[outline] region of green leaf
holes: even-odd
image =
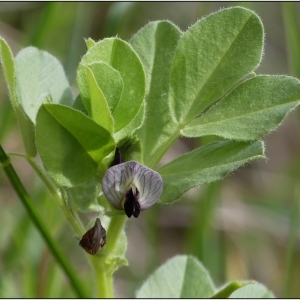
[[[100,62],[92,64],[88,66],[92,71],[99,87],[102,91],[107,101],[110,110],[113,115],[116,108],[122,96],[123,88],[124,90],[124,85],[123,80],[119,72],[112,67],[108,64],[103,62]],[[105,74],[105,76],[102,75]]]
[[[181,156],[157,170],[162,175],[164,186],[163,191],[159,203],[170,203],[180,198],[185,192],[194,187],[221,179],[229,173],[250,160],[264,157],[264,149],[263,142],[257,141],[251,144],[243,142],[226,141],[224,142],[215,142],[202,147]]]
[[[94,46],[96,43],[92,38],[87,38],[89,39],[85,39],[85,42],[88,49]]]
[[[189,28],[180,40],[178,44],[173,62],[170,85],[170,102],[171,114],[174,121],[180,125],[183,125],[192,120],[211,104],[217,100],[236,85],[240,81],[258,66],[261,60],[263,47],[263,27],[260,18],[250,10],[240,7],[235,7],[222,10],[198,21],[196,24]]]
[[[208,273],[199,261],[192,256],[178,255],[169,260],[155,271],[144,283],[135,296],[138,298],[209,298],[214,292],[214,286]]]
[[[95,176],[103,158],[113,151],[115,146],[114,141],[109,132],[82,113],[67,106],[56,104],[42,104],[38,112],[36,130],[36,135],[37,147],[45,167],[51,176],[58,184],[69,187],[78,185]]]
[[[230,295],[230,298],[257,298],[255,299],[262,298],[275,298],[273,293],[269,290],[263,285],[259,283],[254,283],[256,284],[250,284],[235,291]]]
[[[66,190],[68,194],[69,198],[73,211],[79,211],[85,213],[98,211],[99,207],[97,199],[97,185],[99,184],[94,177],[89,180],[75,187],[71,188],[69,188]]]
[[[85,67],[90,96],[90,101],[91,117],[93,120],[112,134],[113,134],[114,128],[113,119],[107,104],[107,101],[102,91],[98,85],[94,76],[91,69],[87,67]]]
[[[72,106],[72,108],[73,108],[80,111],[86,115],[88,115],[88,113],[84,105],[80,96],[80,94],[78,95],[77,96]]]
[[[141,142],[139,138],[136,137],[138,136],[134,136],[131,140],[127,140],[127,142],[123,144],[120,148],[121,154],[122,154],[122,158],[124,162],[133,160],[143,164],[143,152]]]
[[[235,281],[228,284],[224,287],[223,287],[210,298],[219,298],[223,299],[225,298],[229,298],[229,297],[232,293],[238,289],[243,287],[249,284],[254,283],[252,282],[241,282]]]
[[[12,52],[8,45],[4,39],[0,37],[0,54],[1,62],[8,89],[11,102],[15,112],[18,121],[22,136],[26,152],[26,154],[32,157],[36,155],[35,139],[34,132],[34,125],[28,117],[21,108],[18,101],[17,97],[16,86],[16,73],[15,64]]]
[[[119,72],[114,69],[108,64],[103,62],[91,64],[90,63],[89,68],[91,69],[99,87],[102,91],[107,101],[107,103],[111,112],[112,116],[114,116],[114,113],[122,96],[124,85],[123,80]],[[117,145],[122,139],[126,138],[131,137],[138,128],[140,128],[143,123],[145,116],[145,106],[143,102],[138,113],[131,121],[131,122],[113,135]],[[89,98],[89,102],[84,105],[89,109],[91,115],[91,104]],[[84,68],[84,65],[81,65],[80,68]],[[85,77],[85,83],[87,80]],[[101,119],[102,113],[100,117]],[[105,74],[105,76],[102,75]]]
[[[130,123],[119,131],[114,134],[114,139],[115,137],[116,144],[120,142],[124,139],[127,139],[133,136],[136,130],[140,128],[143,123],[145,119],[145,104],[143,103],[140,108],[139,112],[138,113]]]
[[[16,90],[15,67],[13,55],[10,48],[4,39],[0,37],[1,62],[4,74],[7,84],[7,86],[12,103],[14,108],[19,105],[18,104],[16,94]]]
[[[57,59],[46,51],[39,50],[34,47],[27,47],[19,52],[15,59],[16,63],[17,90],[18,100],[21,106],[34,124],[35,124],[37,111],[41,105],[45,100],[46,96],[50,94],[53,102],[71,106],[73,102],[73,96],[67,79],[62,66]]]
[[[130,43],[139,56],[143,64],[146,76],[146,117],[142,127],[136,132],[142,141],[144,152],[144,160],[146,165],[152,165],[152,160],[155,155],[158,155],[162,147],[164,152],[164,148],[171,146],[166,143],[174,133],[174,131],[178,131],[170,116],[170,112],[168,102],[168,96],[171,66],[177,44],[181,36],[180,30],[173,24],[167,21],[156,21],[148,24],[139,31],[130,41]]]
[[[112,114],[115,122],[115,132],[119,131],[131,122],[133,118],[137,115],[143,102],[145,91],[145,76],[143,67],[137,55],[129,44],[122,40],[117,38],[108,38],[96,43],[93,47],[89,48],[87,54],[83,57],[78,69],[77,80],[83,102],[85,103],[89,103],[89,94],[87,85],[85,81],[85,76],[82,74],[83,70],[82,65],[89,65],[100,62],[105,62],[119,72],[124,83],[124,87],[121,99],[119,101],[117,106]],[[95,75],[97,82],[99,82],[99,78]],[[98,86],[104,91],[101,85]],[[114,85],[108,88],[113,89]]]
[[[288,113],[300,104],[300,83],[297,79],[286,76],[257,76],[246,81],[241,84],[222,100],[202,116],[188,123],[181,132],[182,136],[195,137],[207,135],[217,135],[228,139],[249,140],[253,140],[258,139],[278,127]]]

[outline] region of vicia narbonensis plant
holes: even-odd
[[[198,21],[184,33],[169,21],[152,21],[135,34],[129,42],[116,37],[104,39],[96,42],[91,39],[86,40],[87,51],[80,61],[77,71],[77,85],[80,92],[74,97],[63,69],[57,59],[48,53],[33,47],[22,49],[15,58],[5,40],[1,39],[1,60],[10,96],[21,130],[26,152],[24,156],[38,172],[55,199],[62,208],[95,269],[99,297],[113,297],[112,274],[120,265],[125,264],[126,236],[123,228],[129,216],[141,217],[140,212],[156,203],[162,204],[171,203],[180,198],[189,189],[221,179],[232,171],[252,160],[264,157],[264,143],[261,139],[279,125],[288,113],[300,103],[300,84],[297,79],[287,76],[256,75],[254,71],[261,62],[264,43],[264,32],[260,18],[250,10],[234,6],[210,15]],[[226,297],[245,284],[232,283],[217,293],[205,270],[194,258],[179,256],[160,268],[144,284],[136,296],[143,297],[210,297],[214,295]],[[224,140],[211,143],[184,154],[160,168],[156,167],[162,157],[180,136],[195,138],[208,135],[218,136]],[[98,217],[93,228],[82,226],[78,212],[96,212]],[[193,275],[179,279],[173,269],[176,265]],[[203,287],[199,287],[198,276],[205,276]],[[39,154],[44,170],[40,168],[35,158]],[[181,282],[172,285],[172,280]]]

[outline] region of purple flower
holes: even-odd
[[[105,174],[102,181],[102,189],[104,194],[108,200],[116,209],[125,210],[126,215],[130,218],[133,215],[136,219],[142,210],[149,208],[157,202],[162,192],[163,186],[163,182],[160,174],[143,165],[142,165],[135,161],[131,161],[119,164],[118,164],[108,169]]]

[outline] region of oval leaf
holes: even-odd
[[[32,157],[36,155],[35,139],[34,130],[34,126],[32,122],[29,118],[20,107],[17,97],[16,84],[16,71],[14,58],[10,48],[4,39],[0,37],[0,54],[1,62],[9,93],[9,96],[17,118],[22,136],[26,152],[26,154]]]
[[[166,21],[158,21],[149,23],[139,31],[130,41],[130,43],[139,56],[143,64],[146,76],[146,103],[147,107],[145,120],[142,126],[138,131],[137,134],[141,140],[144,151],[144,160],[147,165],[153,165],[151,161],[156,154],[166,145],[166,141],[172,136],[177,129],[170,116],[168,100],[169,83],[170,79],[171,67],[176,47],[181,36],[181,32],[173,23]]]
[[[187,124],[181,132],[182,136],[195,137],[207,135],[217,135],[228,139],[247,140],[254,140],[260,138],[271,131],[278,127],[288,113],[300,104],[300,83],[297,79],[286,76],[258,76],[244,82],[236,88],[227,96],[202,116]]]
[[[45,167],[54,180],[59,184],[65,186],[76,186],[86,181],[96,175],[98,166],[104,157],[108,155],[115,147],[114,142],[109,132],[82,113],[69,107],[56,104],[43,104],[40,108],[37,116],[36,135],[37,147]]]
[[[178,255],[169,260],[155,271],[144,283],[136,295],[137,298],[209,298],[214,292],[214,287],[211,278],[200,262],[192,256]]]
[[[193,119],[203,111],[209,105],[214,102],[231,89],[241,80],[257,67],[261,61],[263,46],[263,29],[261,21],[258,16],[251,11],[247,9],[239,7],[227,8],[200,20],[194,25],[188,29],[179,42],[172,65],[170,99],[171,114],[174,121],[179,124],[185,124]]]
[[[91,117],[93,120],[112,134],[113,134],[114,128],[113,119],[111,115],[110,111],[108,107],[107,101],[102,91],[98,85],[94,76],[91,69],[87,67],[85,67],[90,96],[90,113]]]
[[[68,198],[72,208],[73,208],[73,211],[79,211],[85,213],[99,211],[100,208],[97,199],[97,185],[99,185],[99,183],[95,178],[91,178],[91,179],[75,187],[66,189],[66,190],[68,194]]]
[[[145,119],[145,104],[143,103],[138,113],[130,123],[126,126],[114,134],[114,137],[117,145],[120,141],[120,144],[122,144],[122,140],[126,139],[127,140],[131,137],[133,136],[137,129],[139,129],[142,125]]]
[[[110,110],[113,115],[117,106],[122,96],[124,85],[123,80],[119,72],[112,67],[108,64],[103,62],[100,62],[92,64],[88,66],[92,71],[99,87],[102,91],[107,101]],[[105,76],[102,75],[105,74]]]
[[[229,173],[240,166],[253,159],[264,157],[264,149],[263,144],[260,140],[251,144],[243,142],[225,141],[227,142],[215,142],[202,147],[181,156],[157,170],[162,175],[164,186],[163,192],[159,202],[164,203],[170,203],[180,198],[185,192],[194,187],[221,179]]]
[[[84,103],[89,102],[89,94],[85,79],[81,65],[83,64],[88,65],[100,62],[104,62],[110,65],[119,72],[124,83],[124,89],[120,100],[113,114],[113,116],[115,123],[115,132],[120,130],[132,121],[132,120],[137,114],[143,102],[145,91],[145,76],[143,67],[137,55],[129,44],[122,40],[117,38],[109,38],[102,40],[89,49],[86,55],[82,59],[81,64],[78,69],[77,81]],[[97,82],[100,80],[96,77]],[[112,85],[110,88],[114,88]]]
[[[73,102],[73,96],[67,79],[62,66],[57,59],[46,51],[39,50],[34,47],[28,47],[21,50],[15,58],[16,64],[17,92],[19,102],[22,107],[33,123],[35,124],[37,111],[43,102],[46,102],[45,98],[49,94],[51,95],[51,99],[54,103],[58,103],[71,106]]]
[[[255,284],[250,284],[235,291],[230,295],[230,298],[236,298],[234,299],[241,298],[254,298],[258,299],[265,298],[275,298],[273,293],[269,290],[262,284],[258,283],[253,283]]]

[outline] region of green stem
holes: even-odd
[[[155,156],[152,159],[148,165],[149,168],[155,168],[156,166],[163,156],[171,146],[180,136],[180,131],[179,129],[166,141],[168,142],[164,143],[162,147],[157,151],[156,152]]]
[[[105,252],[109,253],[113,253],[118,241],[120,237],[120,235],[124,227],[127,220],[127,216],[125,215],[121,215],[123,216],[118,216],[112,217],[107,232],[107,243],[106,247]]]
[[[285,298],[290,297],[290,293],[292,289],[292,282],[294,277],[295,267],[296,254],[297,250],[297,234],[300,223],[299,215],[300,211],[298,202],[300,196],[299,183],[295,182],[294,187],[295,191],[293,197],[293,201],[291,209],[290,224],[287,249],[286,252],[285,263],[285,267],[283,279],[283,283],[282,294],[281,296]]]
[[[94,269],[96,279],[97,293],[98,298],[114,298],[113,285],[113,278],[112,273],[108,270],[106,262],[105,263],[106,256],[96,257],[98,256],[93,256],[89,255],[89,258],[91,262]]]
[[[55,242],[50,235],[46,226],[43,222],[33,204],[31,199],[28,194],[11,164],[9,158],[6,154],[1,145],[0,146],[0,162],[6,174],[19,197],[22,203],[26,209],[31,219],[38,230],[44,239],[53,255],[65,273],[67,275],[74,290],[80,298],[86,297],[88,296],[80,281],[72,267],[66,258],[60,250]]]
[[[95,273],[97,282],[98,294],[99,298],[114,298],[113,289],[113,279],[112,274],[114,269],[112,268],[110,259],[110,255],[113,255],[117,246],[118,241],[127,220],[127,217],[124,215],[120,216],[116,216],[112,217],[107,231],[107,243],[104,249],[108,255],[104,255],[99,257],[88,256],[94,268]]]

